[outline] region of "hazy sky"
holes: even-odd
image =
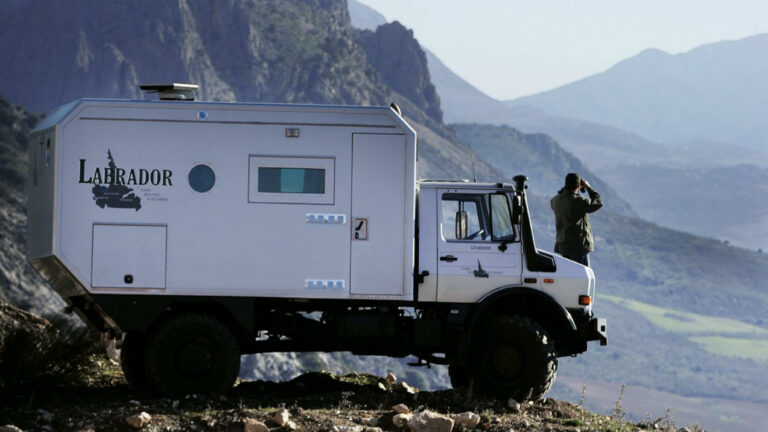
[[[728,39],[737,39],[768,31],[768,0],[762,0],[432,0],[359,0],[385,16],[388,21],[397,20],[413,30],[420,43],[433,52],[456,73],[487,94],[498,99],[508,99],[550,89],[601,71],[647,48],[657,48],[672,53],[684,52],[703,44]]]

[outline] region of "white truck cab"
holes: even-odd
[[[448,364],[454,386],[473,384],[475,391],[522,400],[542,398],[554,380],[558,357],[585,352],[589,340],[607,341],[605,320],[592,316],[595,280],[591,269],[536,248],[525,193],[525,176],[514,177],[515,184],[417,181],[417,136],[398,111],[389,107],[365,107],[193,102],[186,97],[170,101],[81,99],[54,110],[32,133],[29,150],[28,227],[28,261],[85,321],[121,343],[121,365],[130,383],[171,395],[227,390],[238,376],[240,354],[282,351],[349,351],[359,354],[419,357],[421,364]]]

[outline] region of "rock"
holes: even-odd
[[[145,425],[150,423],[152,420],[151,416],[147,412],[143,412],[130,416],[125,419],[126,423],[132,427],[137,429],[141,428]]]
[[[409,385],[404,381],[394,385],[394,389],[398,390],[402,390],[405,391],[410,394],[414,394],[419,392],[419,388],[413,387]]]
[[[40,418],[46,422],[50,422],[55,418],[54,414],[43,409],[37,409],[39,419]]]
[[[521,412],[522,410],[522,405],[514,400],[515,399],[509,399],[508,404],[508,405],[511,409],[511,412],[516,414]]]
[[[392,410],[396,413],[401,414],[405,414],[410,413],[410,410],[405,404],[401,403],[392,407]]]
[[[362,432],[362,427],[360,426],[353,426],[339,425],[341,426],[334,425],[332,429],[333,432]]]
[[[377,387],[382,390],[384,391],[388,391],[388,390],[385,384],[381,382],[378,382]]]
[[[177,409],[179,406],[179,402],[180,404],[179,400],[174,400],[171,405],[173,409]]]
[[[139,401],[135,400],[129,400],[129,404],[137,406],[139,406],[142,404]]]
[[[4,426],[0,426],[0,432],[23,432],[23,430],[19,428],[14,425],[6,425]]]
[[[298,425],[293,421],[289,420],[285,425],[285,428],[289,429],[294,431],[298,429]]]
[[[400,414],[395,414],[392,418],[392,422],[396,428],[401,428],[405,427],[408,422],[412,419],[413,415],[414,414],[408,413],[398,413]]]
[[[269,432],[269,428],[262,422],[255,419],[249,418],[243,419],[244,425],[244,432]]]
[[[273,413],[271,419],[281,427],[286,426],[288,423],[290,418],[290,414],[288,410],[283,408]]]
[[[423,411],[414,415],[407,423],[408,428],[413,432],[451,432],[455,422],[450,418],[444,415],[428,411]]]
[[[460,425],[471,428],[475,427],[480,421],[480,416],[474,413],[470,412],[464,412],[464,413],[453,415],[452,418],[456,425]]]
[[[388,384],[391,385],[395,384],[397,381],[397,377],[391,372],[390,372],[386,375],[385,379]]]
[[[387,85],[400,94],[405,95],[433,119],[437,121],[442,121],[443,116],[440,106],[440,100],[436,90],[430,78],[426,56],[410,29],[395,21],[379,26],[374,32],[366,32],[360,35],[360,42],[370,62]]]
[[[366,425],[374,427],[378,426],[380,419],[379,417],[373,417],[371,418],[366,419],[363,421]]]
[[[678,428],[676,432],[691,432],[691,430],[690,429],[686,427]]]

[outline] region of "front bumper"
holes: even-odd
[[[607,319],[594,317],[590,313],[583,310],[568,310],[576,327],[575,331],[560,335],[559,339],[557,343],[558,356],[573,356],[587,351],[587,343],[590,341],[600,341],[601,346],[607,345]]]
[[[593,317],[588,321],[587,330],[588,331],[586,340],[589,341],[595,340],[599,340],[601,346],[607,345],[608,338],[607,337],[607,318],[601,318]]]

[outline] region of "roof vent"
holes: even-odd
[[[140,85],[140,89],[149,93],[157,93],[160,100],[183,101],[195,101],[194,92],[199,89],[199,86],[195,84],[177,83],[172,83],[168,84],[160,84]]]

